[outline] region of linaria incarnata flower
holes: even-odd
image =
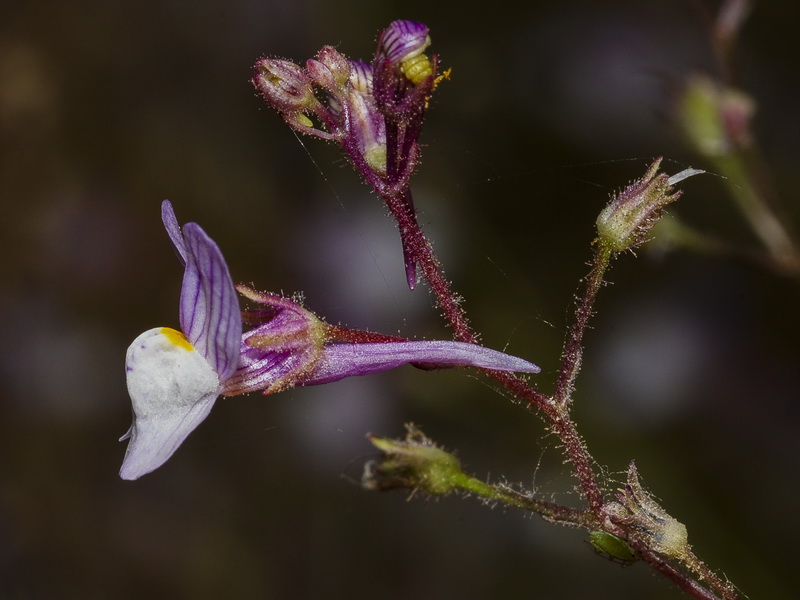
[[[256,327],[243,333],[242,316],[229,270],[217,245],[195,222],[179,226],[170,202],[164,201],[162,208],[163,223],[185,269],[181,292],[179,318],[181,331],[165,327],[151,329],[137,337],[126,352],[127,383],[134,415],[133,425],[120,441],[130,439],[119,475],[124,479],[136,479],[160,467],[209,413],[219,395],[231,396],[259,390],[268,395],[293,386],[323,384],[351,376],[370,374],[410,363],[423,366],[471,366],[490,369],[536,373],[540,369],[528,361],[480,346],[452,341],[397,340],[383,336],[371,337],[381,341],[337,342],[335,333],[339,328],[331,327],[293,300],[239,286],[239,292],[259,307],[244,314],[248,322]],[[363,339],[370,339],[371,334],[363,333]]]

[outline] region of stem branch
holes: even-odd
[[[591,271],[586,278],[585,291],[579,302],[576,312],[575,319],[564,347],[561,366],[556,384],[554,397],[557,405],[569,405],[574,387],[574,383],[582,365],[583,349],[582,340],[593,312],[593,307],[599,291],[602,286],[604,275],[609,266],[612,254],[612,250],[601,241],[597,243]]]

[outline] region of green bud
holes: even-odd
[[[687,81],[677,102],[677,120],[685,136],[701,155],[712,158],[727,155],[750,145],[752,138],[749,125],[755,112],[755,104],[751,98],[741,91],[724,86],[705,76],[694,76]]]
[[[664,208],[679,198],[682,192],[673,190],[673,185],[686,178],[704,172],[696,169],[687,169],[672,176],[658,172],[662,159],[658,158],[652,164],[642,178],[633,182],[626,188],[612,197],[610,201],[597,218],[596,225],[600,241],[613,251],[618,252],[634,248],[645,240],[647,234],[660,217]]]
[[[382,491],[399,488],[407,488],[435,495],[446,495],[453,491],[467,478],[461,470],[460,462],[455,456],[439,448],[420,431],[412,425],[407,425],[408,432],[405,440],[395,440],[368,435],[370,442],[382,452],[381,458],[366,464],[362,478],[362,485],[368,489]]]

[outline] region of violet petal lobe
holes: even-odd
[[[398,63],[421,53],[430,45],[429,28],[422,23],[403,20],[395,20],[386,29],[382,31],[378,39],[378,47],[385,57],[394,63]]]
[[[498,370],[535,373],[540,371],[539,367],[520,358],[477,345],[454,341],[404,341],[400,342],[349,344],[333,344],[325,346],[323,355],[308,378],[303,381],[302,385],[312,385],[328,383],[352,376],[369,374],[386,370],[410,363],[426,364],[436,366],[470,366]]]
[[[171,203],[168,199],[162,202],[162,222],[183,265],[185,265],[187,254],[185,245],[181,231]]]
[[[186,250],[186,264],[180,302],[180,321],[182,330],[189,341],[211,365],[223,382],[235,372],[238,364],[242,330],[242,324],[237,297],[229,271],[219,248],[196,223],[189,223],[183,226],[183,238]]]

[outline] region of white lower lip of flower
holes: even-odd
[[[169,328],[154,328],[138,336],[128,349],[126,360],[127,383],[134,414],[134,422],[129,431],[121,440],[131,438],[119,475],[124,479],[135,479],[161,466],[175,451],[185,439],[207,416],[219,394],[220,384],[218,375],[204,357],[198,353],[180,332]]]

